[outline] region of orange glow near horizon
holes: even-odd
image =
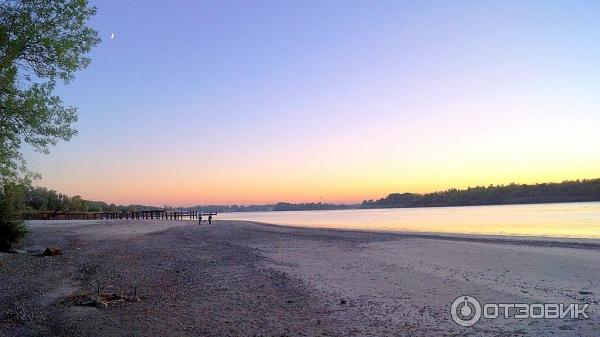
[[[600,158],[592,154],[600,146],[600,137],[596,137],[596,124],[572,120],[566,116],[547,114],[541,119],[539,114],[518,115],[504,116],[506,125],[485,125],[490,116],[465,114],[441,115],[435,120],[421,120],[418,128],[405,123],[393,116],[365,127],[362,122],[333,134],[326,128],[315,137],[304,138],[301,134],[282,136],[279,129],[256,131],[266,138],[287,140],[262,143],[263,139],[246,140],[242,136],[233,142],[224,135],[214,139],[219,151],[208,151],[204,156],[187,154],[196,142],[193,134],[186,135],[183,146],[170,145],[167,138],[157,149],[162,154],[153,158],[145,156],[132,156],[131,153],[144,153],[145,144],[132,139],[124,141],[132,151],[113,152],[110,148],[97,150],[96,156],[83,159],[68,155],[76,150],[77,143],[68,143],[58,147],[55,155],[33,157],[44,161],[44,177],[38,184],[72,195],[79,194],[85,198],[121,204],[135,203],[156,205],[185,206],[204,204],[259,204],[279,202],[336,202],[351,203],[380,198],[395,192],[411,192],[420,193],[493,184],[558,182],[573,179],[592,179],[600,177]],[[247,151],[235,151],[245,145]],[[68,172],[65,167],[77,168]]]
[[[180,206],[189,206],[203,204],[262,204],[280,202],[315,202],[356,203],[366,199],[377,199],[395,192],[407,192],[422,193],[474,186],[485,186],[493,184],[558,182],[573,179],[592,179],[600,177],[599,170],[581,169],[590,163],[575,160],[556,163],[549,169],[542,170],[525,160],[519,167],[515,162],[471,161],[467,163],[452,160],[442,161],[439,156],[436,160],[426,158],[410,163],[388,160],[385,167],[378,166],[385,160],[372,158],[363,162],[350,158],[339,158],[327,166],[320,160],[311,165],[302,166],[299,162],[287,161],[286,166],[240,163],[218,170],[220,163],[214,162],[212,168],[206,166],[202,173],[189,168],[199,165],[193,162],[181,162],[179,167],[157,163],[142,171],[131,163],[118,170],[108,168],[99,175],[97,171],[83,171],[69,176],[58,175],[56,182],[46,178],[37,183],[70,195],[80,194],[87,199],[98,200],[120,204],[136,204]],[[248,167],[247,171],[238,167]]]
[[[288,145],[277,142],[273,144],[251,144],[246,152],[214,151],[204,156],[186,156],[186,147],[171,150],[170,154],[150,158],[143,156],[132,156],[127,152],[99,152],[97,156],[80,160],[75,156],[68,156],[75,144],[66,144],[56,149],[59,154],[36,158],[44,159],[44,177],[38,184],[72,195],[80,194],[85,198],[121,204],[135,203],[156,205],[185,206],[204,204],[259,204],[279,202],[334,202],[353,203],[368,199],[377,199],[395,192],[411,192],[420,193],[493,184],[558,182],[575,179],[592,179],[600,177],[600,160],[592,151],[600,147],[600,142],[595,135],[595,124],[580,123],[572,129],[566,129],[558,122],[553,126],[547,123],[523,124],[522,131],[512,127],[510,133],[502,128],[467,125],[459,132],[460,122],[449,123],[442,120],[440,125],[448,125],[447,129],[430,127],[420,136],[401,131],[404,127],[392,124],[373,130],[363,130],[360,138],[355,139],[337,136],[332,138],[310,139],[299,143],[292,138]],[[65,167],[77,168],[68,172]],[[242,143],[229,145],[233,148],[242,144]],[[143,144],[138,151],[143,154]],[[538,125],[535,129],[527,125]]]
[[[50,156],[37,155],[34,159],[43,160],[43,178],[38,184],[72,195],[119,204],[140,204],[182,206],[205,204],[259,204],[280,202],[317,202],[354,203],[367,199],[378,199],[395,192],[410,192],[421,193],[494,184],[558,182],[575,179],[592,179],[600,177],[600,158],[592,154],[600,145],[600,137],[596,137],[596,124],[572,119],[547,109],[539,113],[505,115],[503,124],[485,124],[492,115],[463,114],[438,115],[436,119],[420,120],[418,125],[407,123],[392,115],[385,120],[365,124],[361,121],[333,134],[334,127],[325,128],[311,138],[298,134],[282,135],[279,129],[256,130],[256,135],[217,135],[212,141],[219,146],[219,150],[207,152],[203,155],[191,155],[197,141],[193,133],[185,134],[182,145],[168,143],[171,134],[155,147],[160,156],[152,157],[131,154],[144,153],[145,143],[133,139],[124,140],[126,151],[115,152],[111,147],[96,150],[96,154],[83,160],[71,154],[79,148],[76,141],[62,145]]]

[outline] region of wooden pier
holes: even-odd
[[[146,211],[124,212],[38,212],[25,214],[24,218],[27,220],[192,220],[197,219],[201,216],[217,216],[216,212],[182,211],[152,210],[144,210]]]

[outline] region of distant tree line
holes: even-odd
[[[237,205],[200,205],[189,207],[184,207],[179,209],[186,211],[212,212],[224,213],[229,212],[253,212],[272,211],[275,206],[270,204],[256,205]]]
[[[433,207],[516,204],[593,201],[600,201],[600,179],[588,180],[565,181],[561,183],[547,183],[530,185],[522,184],[496,185],[472,187],[463,190],[451,189],[445,191],[422,194],[410,193],[393,193],[384,198],[376,200],[366,200],[359,204],[307,203],[295,203],[281,202],[273,204],[251,205],[201,205],[189,207],[175,207],[166,206],[160,207],[144,205],[117,205],[99,201],[87,200],[78,195],[70,196],[42,187],[27,186],[23,192],[25,203],[24,212],[130,212],[159,209],[170,210],[210,212],[217,212],[221,213],[234,212],[329,210],[367,208]]]
[[[24,195],[25,205],[25,212],[114,212],[139,211],[157,209],[157,207],[140,205],[120,205],[110,204],[100,201],[85,200],[81,196],[77,195],[71,197],[65,194],[59,193],[57,191],[48,189],[43,187],[26,186]]]
[[[470,187],[464,190],[450,189],[446,191],[423,194],[407,193],[393,193],[384,198],[377,200],[366,200],[361,203],[360,208],[385,208],[418,207],[459,206],[490,205],[515,204],[543,203],[600,201],[600,179],[587,180],[564,181],[560,183],[546,183],[529,185],[525,184],[493,185],[486,187]]]
[[[315,210],[324,210],[347,209],[358,208],[358,205],[345,204],[317,203],[294,203],[281,202],[274,204],[250,205],[207,205],[188,207],[182,209],[187,210],[207,212],[211,211],[223,213],[228,212],[256,212],[279,211],[292,211]]]
[[[117,205],[113,203],[110,204],[102,201],[87,200],[78,195],[71,196],[43,187],[38,187],[27,185],[24,187],[25,213],[42,212],[132,212],[150,210],[194,211],[211,212],[238,212],[261,211],[272,211],[276,205],[201,205],[190,207],[155,206],[134,204],[128,205]]]
[[[348,209],[357,208],[357,205],[346,204],[342,204],[320,203],[322,202],[316,203],[290,203],[280,202],[275,204],[273,210],[276,211],[292,211],[315,210],[325,210]]]

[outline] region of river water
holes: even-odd
[[[587,202],[583,203],[568,203],[455,207],[439,207],[349,210],[311,211],[244,212],[234,213],[220,213],[216,219],[245,220],[263,222],[282,225],[293,225],[309,227],[402,232],[423,232],[469,234],[561,237],[588,238],[600,238],[600,202]]]

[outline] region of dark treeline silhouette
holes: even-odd
[[[300,203],[298,204],[281,202],[276,204],[275,203],[274,211],[292,211],[315,210],[325,210],[348,209],[357,208],[357,205],[342,204],[318,203]]]
[[[157,207],[140,205],[122,205],[108,204],[104,202],[87,200],[78,195],[71,197],[65,194],[59,193],[56,191],[41,187],[28,186],[25,193],[25,207],[26,212],[124,212],[128,211],[130,212],[157,209]]]
[[[86,200],[77,195],[72,197],[43,187],[28,187],[25,194],[26,212],[130,212],[159,209],[185,211],[218,212],[292,211],[370,208],[434,207],[515,204],[569,202],[594,201],[600,201],[600,179],[588,180],[565,181],[561,183],[549,183],[529,185],[521,184],[515,184],[468,188],[464,190],[450,189],[446,191],[423,194],[409,193],[393,193],[384,198],[377,200],[366,200],[359,204],[301,203],[293,203],[281,202],[274,204],[252,205],[201,205],[189,207],[180,207],[136,205],[118,205],[97,201]]]
[[[147,205],[120,205],[110,204],[100,201],[87,200],[78,195],[71,196],[52,190],[43,187],[27,186],[25,197],[26,212],[131,212],[160,209],[165,210],[187,211],[220,212],[273,211],[276,205],[205,205],[189,207],[151,206]]]
[[[227,212],[253,212],[268,211],[272,211],[275,205],[267,204],[263,205],[200,205],[189,207],[184,207],[179,209],[186,211],[212,212],[224,213]]]
[[[588,180],[565,181],[561,183],[547,183],[530,185],[520,184],[501,185],[485,187],[471,187],[464,190],[450,189],[446,191],[423,194],[407,193],[393,193],[384,198],[377,200],[366,200],[361,203],[360,208],[385,208],[418,207],[461,206],[488,205],[546,203],[594,201],[600,201],[600,179]]]
[[[252,205],[233,205],[229,206],[223,205],[210,205],[196,206],[183,208],[183,210],[201,211],[205,212],[209,211],[224,212],[246,212],[269,211],[291,211],[314,210],[323,210],[346,209],[358,208],[358,205],[339,204],[321,203],[294,203],[281,202],[274,204]]]

